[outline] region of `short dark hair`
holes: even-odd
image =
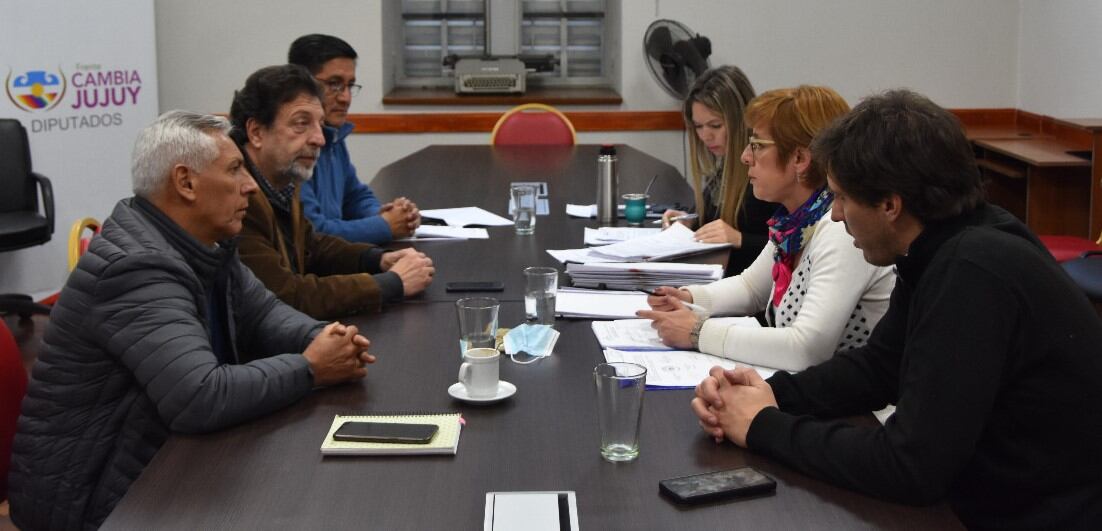
[[[281,106],[304,94],[315,97],[320,101],[324,101],[320,87],[313,76],[302,66],[289,64],[264,67],[251,74],[247,79],[243,88],[235,92],[230,111],[230,119],[234,127],[230,135],[240,146],[247,141],[246,124],[251,119],[266,128],[273,124]]]
[[[298,38],[292,43],[288,52],[288,63],[302,66],[306,68],[313,74],[317,74],[325,63],[336,58],[346,58],[354,60],[358,57],[356,51],[345,41],[337,37],[323,34],[310,34]]]
[[[892,90],[866,99],[817,135],[811,146],[813,158],[824,164],[831,178],[854,200],[867,205],[877,204],[894,194],[899,195],[906,210],[924,223],[949,218],[973,209],[983,201],[984,191],[972,148],[957,117],[925,97],[909,90]]]

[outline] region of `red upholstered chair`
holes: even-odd
[[[543,104],[531,103],[517,106],[503,114],[496,123],[491,135],[491,144],[496,146],[505,145],[562,145],[568,146],[576,144],[576,133],[574,127],[568,118],[555,108]]]
[[[1038,237],[1052,255],[1056,258],[1057,262],[1063,263],[1080,257],[1087,251],[1102,250],[1102,235],[1094,242],[1088,239],[1072,236],[1048,235],[1042,235]]]
[[[4,321],[0,319],[0,501],[7,499],[7,478],[10,465],[11,451],[21,404],[27,385],[27,375],[22,362],[22,357],[14,338]]]

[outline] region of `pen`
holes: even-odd
[[[705,314],[709,313],[704,307],[688,302],[678,299],[686,308],[695,313]],[[650,290],[641,287],[637,287],[636,290],[647,294],[651,296],[659,296],[654,290]]]
[[[668,222],[672,223],[673,222],[685,220],[696,219],[698,216],[698,214],[693,213],[691,214],[686,214],[672,217],[668,218]],[[662,224],[665,218],[653,221],[652,224]]]

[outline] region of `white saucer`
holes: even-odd
[[[497,392],[496,396],[486,397],[470,397],[467,393],[466,386],[460,382],[454,384],[448,388],[449,395],[459,400],[472,403],[489,403],[498,401],[510,397],[516,393],[517,388],[512,384],[503,380],[499,380]]]

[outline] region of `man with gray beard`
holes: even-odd
[[[325,143],[322,127],[325,115],[321,89],[314,77],[302,66],[282,65],[262,68],[249,76],[243,88],[236,92],[229,114],[234,127],[232,135],[244,155],[247,166],[263,193],[251,195],[240,243],[241,259],[278,298],[318,320],[379,310],[384,303],[393,303],[420,292],[432,281],[434,270],[431,259],[412,249],[389,252],[369,244],[351,243],[338,237],[317,233],[304,215],[299,196],[299,185],[311,176],[321,148]]]

